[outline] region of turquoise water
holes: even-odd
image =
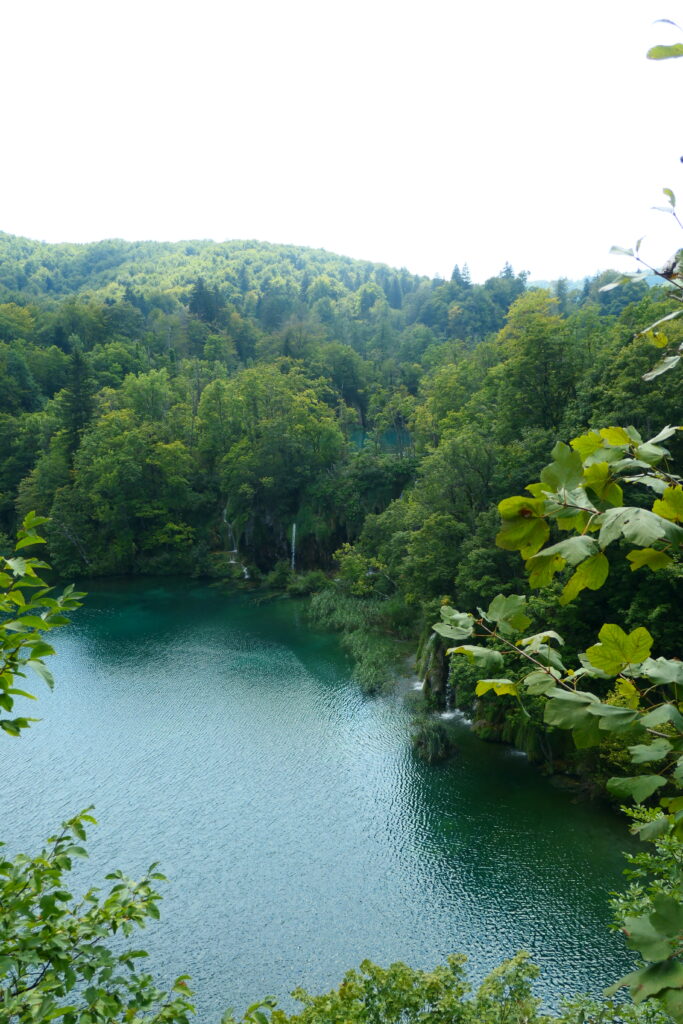
[[[289,1005],[287,993],[298,984],[317,992],[337,984],[345,970],[368,956],[382,964],[398,959],[429,968],[452,952],[465,952],[475,979],[520,948],[529,949],[544,971],[538,990],[548,1004],[579,989],[597,991],[630,965],[619,937],[608,932],[607,892],[620,886],[625,826],[592,806],[574,804],[510,749],[481,743],[460,723],[459,756],[447,766],[427,767],[414,759],[409,748],[409,718],[400,698],[368,698],[359,693],[335,638],[308,630],[300,607],[290,601],[258,606],[243,596],[226,597],[202,583],[89,583],[90,595],[71,626],[57,634],[56,691],[40,695],[41,721],[23,739],[0,741],[0,768],[3,774],[2,833],[12,850],[31,849],[64,818],[94,802],[99,825],[89,835],[90,858],[79,870],[83,888],[116,866],[135,876],[157,859],[171,882],[164,888],[163,917],[135,941],[151,952],[149,967],[166,980],[186,971],[192,975],[201,1022],[217,1022],[226,1005],[240,1010],[260,996],[273,993]]]

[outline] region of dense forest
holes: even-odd
[[[0,534],[6,549],[27,511],[47,516],[48,557],[60,576],[190,574],[252,587],[262,582],[299,594],[318,592],[312,609],[319,622],[343,628],[366,686],[382,686],[401,639],[414,646],[424,640],[443,603],[471,608],[523,588],[523,566],[515,553],[495,547],[498,502],[537,477],[558,437],[568,439],[595,425],[631,424],[647,436],[681,415],[676,375],[666,374],[655,390],[640,378],[651,362],[651,345],[634,335],[671,308],[665,290],[640,282],[601,292],[610,272],[573,289],[562,279],[541,290],[506,264],[498,276],[478,285],[457,265],[448,282],[309,249],[252,242],[131,243],[114,240],[88,245],[49,245],[0,234]],[[579,604],[553,612],[571,646],[606,620],[647,626],[662,653],[675,653],[681,633],[673,611],[681,597],[676,567],[654,575],[615,558],[609,583]],[[443,650],[430,653],[430,681],[436,700],[445,700],[446,672]],[[542,618],[554,596],[552,585],[530,602]]]

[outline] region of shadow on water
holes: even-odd
[[[597,990],[630,964],[619,939],[608,932],[607,892],[619,887],[625,829],[615,818],[590,805],[575,805],[511,750],[481,743],[461,724],[457,759],[436,769],[416,762],[409,748],[409,716],[398,698],[367,699],[355,687],[335,637],[308,630],[301,605],[287,601],[258,606],[243,596],[227,596],[203,584],[164,580],[91,583],[86,605],[58,639],[57,688],[41,702],[44,721],[19,743],[0,744],[0,767],[14,779],[1,811],[11,848],[34,846],[60,819],[94,802],[101,825],[90,834],[91,861],[82,869],[85,886],[116,865],[135,875],[157,858],[172,881],[165,894],[162,923],[142,936],[155,970],[169,978],[186,970],[194,976],[200,1020],[217,1021],[226,1004],[240,1008],[270,992],[282,999],[297,984],[320,992],[367,956],[384,963],[399,959],[428,968],[455,950],[467,953],[475,979],[519,948],[528,948],[544,971],[539,993],[551,1004],[576,990]]]

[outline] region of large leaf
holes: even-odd
[[[659,550],[647,547],[647,548],[635,549],[627,553],[626,558],[631,564],[631,570],[635,571],[645,566],[652,571],[657,571],[673,564],[672,558],[664,552]]]
[[[656,728],[664,724],[668,723],[674,726],[679,732],[683,732],[683,717],[675,707],[671,704],[665,703],[651,711],[641,717],[641,725],[646,728]]]
[[[570,443],[572,448],[577,451],[584,461],[603,447],[603,439],[596,431],[592,431],[573,439]]]
[[[660,685],[670,684],[679,685],[683,685],[683,662],[678,660],[661,658],[653,659],[648,657],[641,666],[640,672],[653,682]]]
[[[564,645],[564,640],[560,634],[553,630],[546,630],[521,639],[518,643],[531,652],[537,649],[539,645],[544,644],[549,640],[556,640],[560,645]]]
[[[566,729],[577,729],[590,723],[592,727],[595,720],[591,718],[589,710],[590,706],[599,702],[598,698],[592,693],[579,691],[566,691],[555,688],[544,708],[544,720],[547,724]]]
[[[594,492],[599,499],[613,506],[621,506],[623,502],[623,492],[618,483],[614,480],[609,463],[600,461],[593,463],[585,469],[585,485]]]
[[[470,645],[463,645],[456,648],[452,648],[447,651],[448,654],[464,654],[471,661],[486,672],[493,672],[498,671],[503,668],[504,662],[503,656],[497,651],[488,648]]]
[[[549,527],[544,518],[545,512],[545,504],[543,500],[535,498],[513,497],[500,502],[498,508],[503,521],[501,528],[496,538],[496,544],[506,550],[520,551],[523,558],[528,558],[539,550],[549,537],[550,532]]]
[[[568,604],[584,589],[597,590],[604,584],[609,572],[609,562],[602,551],[585,560],[579,565],[563,589],[559,602],[562,606]]]
[[[604,624],[599,633],[599,638],[601,642],[587,649],[586,655],[592,665],[611,676],[622,672],[627,666],[639,664],[649,657],[653,641],[652,637],[644,627],[639,627],[627,635],[617,624]]]
[[[683,57],[683,44],[677,43],[667,45],[661,44],[651,47],[647,53],[647,58],[653,60],[660,60]]]
[[[474,618],[471,614],[460,612],[445,604],[441,609],[441,614],[442,622],[435,624],[432,628],[440,635],[449,639],[459,640],[466,639],[472,635],[474,628]]]
[[[476,696],[481,696],[492,690],[499,696],[506,695],[515,695],[517,692],[517,685],[512,681],[505,678],[495,678],[493,679],[483,679],[478,681],[476,685],[475,692]]]
[[[641,744],[630,746],[631,759],[634,764],[641,764],[655,762],[663,759],[672,749],[672,744],[665,738],[662,737],[654,739],[650,744]]]
[[[488,621],[496,623],[501,632],[507,634],[524,631],[531,621],[526,612],[526,597],[518,595],[505,596],[499,593],[491,602],[484,616]]]
[[[679,522],[683,522],[683,487],[679,486],[668,486],[665,490],[661,499],[657,499],[653,505],[653,512],[669,520]]]
[[[532,556],[528,561],[531,566],[537,560],[552,555],[557,555],[564,559],[570,565],[574,566],[600,550],[596,539],[588,536],[576,536],[568,538],[546,548],[540,554]]]
[[[590,713],[599,719],[599,726],[602,731],[620,733],[631,731],[635,727],[640,729],[639,715],[636,710],[607,704],[599,704],[590,706]]]
[[[620,800],[632,799],[639,804],[654,793],[658,789],[667,784],[667,779],[659,775],[642,775],[642,776],[619,778],[612,778],[607,781],[607,789],[614,796]]]
[[[670,936],[661,932],[650,919],[648,915],[634,917],[625,917],[624,922],[624,929],[630,948],[639,951],[644,959],[652,961],[660,961],[665,960],[674,952],[675,944]]]
[[[571,490],[579,486],[583,479],[583,465],[581,455],[562,442],[558,442],[552,451],[553,462],[544,468],[541,474],[541,481],[554,491]]]
[[[609,427],[603,428],[599,431],[601,437],[610,445],[620,447],[629,446],[633,443],[633,439],[624,427]]]
[[[649,965],[627,975],[604,991],[606,996],[613,996],[621,986],[628,986],[634,1002],[639,1003],[652,996],[658,995],[667,989],[674,989],[683,987],[683,964],[673,958]]]
[[[436,623],[432,626],[433,630],[445,639],[456,640],[461,640],[469,638],[472,634],[473,630],[454,626],[448,623],[441,622]]]
[[[683,530],[666,519],[646,509],[631,507],[623,507],[607,510],[599,516],[600,529],[599,542],[603,549],[621,536],[630,542],[641,547],[650,547],[656,542],[665,538],[680,544],[683,540]]]
[[[524,677],[523,681],[527,692],[531,695],[541,695],[547,693],[556,687],[557,681],[554,676],[541,670],[535,670]]]
[[[531,589],[537,589],[551,585],[556,574],[564,568],[566,564],[565,559],[556,555],[546,555],[545,552],[541,552],[526,561],[525,566],[528,573],[528,582]]]

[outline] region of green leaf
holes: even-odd
[[[561,645],[564,645],[564,640],[555,630],[546,630],[521,639],[518,643],[522,646],[525,647],[530,651],[536,650],[539,644],[543,644],[552,639],[556,641]]]
[[[633,799],[637,804],[642,802],[667,783],[667,779],[659,775],[642,775],[642,776],[619,778],[612,778],[607,781],[607,790],[619,800]]]
[[[649,439],[647,443],[651,445],[656,445],[663,441],[667,440],[676,434],[681,428],[678,426],[672,426],[668,425],[661,429],[659,433],[652,438]],[[675,315],[680,315],[682,311],[677,311]]]
[[[627,431],[622,427],[610,427],[599,430],[600,435],[609,445],[621,447],[626,446],[631,446],[633,440]]]
[[[661,933],[652,922],[648,916],[628,916],[624,918],[624,931],[627,937],[629,947],[640,952],[644,959],[654,961],[666,960],[674,950],[674,944],[668,936]]]
[[[578,453],[562,442],[558,442],[552,451],[553,462],[544,468],[541,474],[541,481],[554,491],[571,490],[579,486],[583,479],[583,465],[581,457]]]
[[[536,559],[552,555],[559,555],[570,565],[576,565],[600,550],[596,539],[588,536],[574,536],[566,539],[544,549],[541,554],[532,556],[528,561],[532,564]]]
[[[512,681],[505,678],[495,678],[493,679],[483,679],[478,681],[476,685],[475,692],[476,696],[481,696],[492,690],[499,696],[506,695],[515,695],[517,692],[517,685]]]
[[[657,995],[666,989],[675,989],[683,987],[683,964],[674,959],[668,959],[661,962],[649,965],[627,976],[621,980],[629,985],[634,1002],[639,1003],[652,996]]]
[[[562,570],[566,564],[565,559],[556,555],[547,556],[544,552],[539,552],[526,561],[525,568],[528,573],[528,582],[531,589],[537,589],[548,586],[552,583],[556,573]]]
[[[622,536],[628,541],[641,547],[650,547],[656,542],[666,538],[677,543],[683,542],[683,530],[667,520],[646,509],[631,507],[608,509],[599,516],[600,529],[599,542],[603,549],[616,539]]]
[[[665,490],[661,499],[655,500],[652,511],[666,519],[678,522],[683,521],[683,487],[679,486],[668,486]]]
[[[651,841],[668,832],[670,828],[670,819],[665,815],[659,815],[659,816],[633,829],[634,834],[642,841]]]
[[[673,564],[673,559],[664,552],[659,550],[647,547],[649,548],[635,549],[627,553],[626,558],[631,564],[631,571],[635,571],[646,566],[653,572],[667,567]]]
[[[678,685],[683,685],[683,662],[675,659],[666,659],[662,657],[654,659],[648,657],[641,666],[641,673],[656,684],[663,685],[669,684]]]
[[[659,761],[663,759],[673,749],[671,744],[666,738],[656,738],[651,743],[634,745],[629,747],[631,754],[631,759],[634,764],[641,764]]]
[[[641,725],[646,728],[656,728],[664,724],[672,724],[679,732],[683,732],[683,717],[675,707],[671,704],[663,704],[641,717]]]
[[[654,46],[647,51],[647,58],[653,60],[660,60],[683,57],[683,44],[678,43],[667,45],[662,44]]]
[[[623,502],[623,492],[620,486],[614,479],[608,462],[595,462],[585,469],[585,486],[593,491],[598,498],[614,506],[621,506]]]
[[[444,623],[449,626],[452,631],[446,635],[454,639],[465,639],[471,635],[474,627],[474,617],[468,613],[462,613],[447,605],[441,607],[441,617]]]
[[[504,662],[503,656],[497,651],[487,648],[470,645],[465,645],[455,648],[451,648],[446,654],[465,654],[469,660],[487,672],[491,672],[502,669]]]
[[[570,443],[572,448],[577,451],[584,461],[590,456],[603,447],[603,439],[596,431],[591,431],[574,439]]]
[[[545,694],[555,688],[557,681],[554,676],[540,670],[535,670],[524,677],[523,682],[527,691],[531,695],[540,695]]]
[[[604,624],[599,633],[599,638],[601,642],[587,649],[586,655],[592,665],[611,676],[616,675],[624,670],[627,666],[638,664],[648,658],[654,639],[644,627],[639,627],[627,635],[617,624]]]
[[[574,729],[588,728],[592,731],[597,732],[598,728],[597,720],[593,719],[589,712],[589,706],[599,702],[598,698],[592,693],[577,691],[572,692],[555,689],[546,703],[544,710],[544,720],[546,724],[565,729]]]
[[[624,733],[632,730],[634,726],[640,728],[639,715],[636,710],[607,704],[591,705],[590,713],[599,719],[599,728],[604,732]]]
[[[6,566],[10,568],[15,577],[22,577],[28,574],[34,575],[30,569],[30,566],[26,559],[20,557],[7,559],[5,561]]]
[[[539,499],[520,497],[513,497],[500,502],[498,508],[503,521],[501,528],[496,538],[496,544],[506,550],[519,550],[524,558],[528,558],[539,550],[549,537],[550,532],[548,524],[543,517],[545,513],[545,502]]]
[[[604,584],[609,572],[609,562],[603,552],[599,552],[580,564],[563,589],[559,602],[561,606],[570,603],[584,589],[597,590]]]
[[[679,988],[669,988],[660,993],[659,998],[665,1011],[674,1021],[683,1022],[683,991]]]
[[[472,635],[473,629],[471,628],[467,629],[452,625],[448,623],[441,622],[433,625],[433,630],[441,636],[447,639],[456,640],[466,639]]]
[[[497,624],[499,629],[502,633],[508,634],[525,630],[532,620],[526,614],[526,597],[517,595],[510,595],[506,597],[499,593],[491,602],[483,617],[489,621]]]

